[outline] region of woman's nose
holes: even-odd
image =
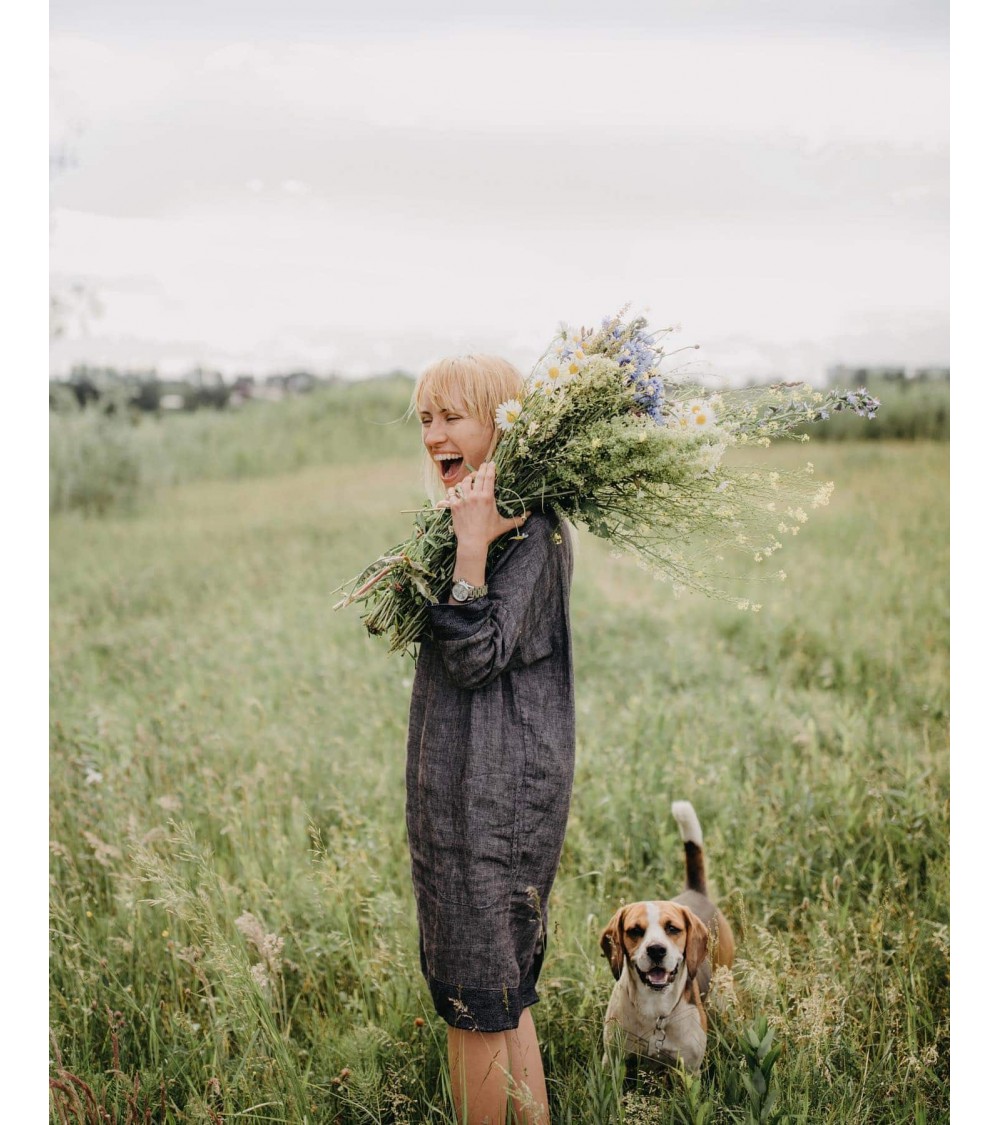
[[[424,430],[424,442],[426,446],[431,446],[439,442],[443,432],[443,428],[438,420],[433,419]]]

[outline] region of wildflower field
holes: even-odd
[[[299,453],[259,447],[268,475],[249,476],[262,418],[170,418],[171,433],[156,431],[156,461],[142,462],[142,433],[127,436],[143,477],[179,448],[187,459],[136,503],[98,518],[61,511],[51,521],[51,1120],[55,1122],[448,1122],[445,1036],[419,974],[403,815],[404,739],[412,664],[366,634],[352,610],[333,614],[331,591],[410,529],[405,510],[421,503],[417,425],[377,426],[402,412],[390,391],[303,434]],[[577,777],[566,845],[551,904],[549,949],[536,1010],[555,1122],[942,1122],[948,1119],[948,444],[850,440],[752,451],[762,466],[795,467],[808,457],[837,490],[783,550],[784,583],[748,587],[759,614],[693,595],[682,599],[586,534],[580,536],[573,596],[578,725]],[[711,888],[737,933],[737,964],[715,982],[708,1055],[699,1081],[621,1092],[621,1069],[600,1066],[602,1016],[613,983],[597,940],[622,901],[670,895],[682,887],[684,853],[668,806],[681,797],[693,801],[704,827]]]

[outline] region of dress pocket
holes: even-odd
[[[510,893],[513,883],[514,844],[519,790],[522,779],[506,772],[466,776],[450,795],[451,799],[438,808],[429,826],[436,897],[441,901],[477,909],[493,906]]]

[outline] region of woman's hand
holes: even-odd
[[[502,517],[497,509],[495,499],[495,485],[496,471],[495,464],[491,461],[483,464],[480,468],[454,487],[449,489],[446,498],[436,506],[450,509],[456,537],[460,546],[485,548],[503,533],[520,528],[531,513],[515,517]]]

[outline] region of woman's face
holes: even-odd
[[[427,399],[420,399],[416,407],[422,426],[422,439],[429,456],[433,460],[439,478],[446,488],[453,487],[469,475],[472,469],[478,469],[489,455],[495,429],[492,422],[483,423],[460,408],[439,409]]]

